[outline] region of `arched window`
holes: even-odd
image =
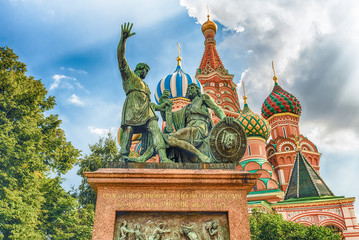
[[[334,225],[326,225],[325,227],[329,228],[334,230],[334,233],[337,233],[342,234],[342,230],[338,227]]]

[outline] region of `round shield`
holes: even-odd
[[[221,163],[234,163],[238,162],[243,156],[246,150],[247,142],[245,131],[239,123],[235,121],[229,124],[222,120],[216,124],[211,131],[209,138],[210,151],[214,162]]]

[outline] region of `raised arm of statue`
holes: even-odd
[[[168,102],[164,103],[158,105],[154,103],[151,103],[151,105],[155,111],[164,111],[167,106],[173,106]]]
[[[224,119],[227,124],[233,123],[234,119],[233,117],[227,117],[221,108],[211,99],[209,95],[205,94],[203,94],[203,98],[208,107],[212,109],[217,117],[221,119],[221,120]]]
[[[123,80],[127,80],[128,78],[128,73],[131,71],[128,65],[126,58],[125,59],[126,41],[127,39],[135,34],[133,31],[131,34],[131,32],[133,25],[132,23],[126,23],[122,25],[121,26],[121,37],[120,41],[118,45],[117,52],[118,64],[121,75]]]
[[[210,97],[209,95],[205,94],[203,94],[203,99],[208,107],[212,109],[217,117],[221,119],[225,118],[226,116],[221,108],[214,102],[213,101]]]

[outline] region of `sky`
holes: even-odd
[[[68,140],[85,155],[89,153],[88,145],[96,143],[100,137],[105,137],[109,131],[115,135],[120,124],[122,107],[125,97],[117,64],[116,50],[120,35],[121,23],[134,22],[133,30],[137,33],[127,41],[126,57],[132,70],[138,62],[146,62],[151,69],[145,80],[153,93],[160,79],[176,70],[177,43],[181,44],[182,69],[193,76],[200,63],[204,49],[204,38],[201,31],[201,24],[205,22],[208,7],[211,17],[218,25],[216,37],[217,49],[225,67],[234,77],[234,83],[245,82],[249,105],[254,112],[259,113],[263,102],[273,88],[272,59],[274,63],[280,86],[297,97],[302,106],[300,125],[301,133],[312,141],[321,153],[320,174],[335,195],[359,198],[359,153],[359,13],[359,2],[355,0],[290,0],[221,0],[158,0],[154,1],[136,0],[129,1],[107,0],[100,1],[92,0],[0,0],[0,46],[8,45],[27,66],[28,74],[42,80],[50,95],[55,96],[57,104],[50,112],[59,115]],[[68,189],[80,183],[76,167],[65,176],[64,188]],[[359,217],[359,204],[354,210]]]

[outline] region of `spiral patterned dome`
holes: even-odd
[[[265,139],[266,140],[269,138],[270,134],[270,126],[268,122],[263,118],[257,114],[254,113],[249,107],[247,103],[245,103],[242,111],[239,117],[236,119],[241,125],[245,130],[247,137],[260,137]]]
[[[271,93],[270,94],[263,103],[261,111],[264,118],[267,119],[274,115],[274,114],[281,113],[290,113],[295,114],[299,116],[301,115],[301,106],[299,100],[293,95],[284,90],[279,86],[277,82],[276,82],[274,87]]]
[[[158,104],[161,96],[164,90],[169,90],[171,95],[170,94],[170,98],[183,97],[185,98],[188,85],[192,83],[196,83],[201,89],[201,92],[203,92],[203,89],[199,81],[195,78],[184,72],[179,64],[176,69],[174,73],[168,75],[160,80],[157,86],[155,94],[155,100]]]

